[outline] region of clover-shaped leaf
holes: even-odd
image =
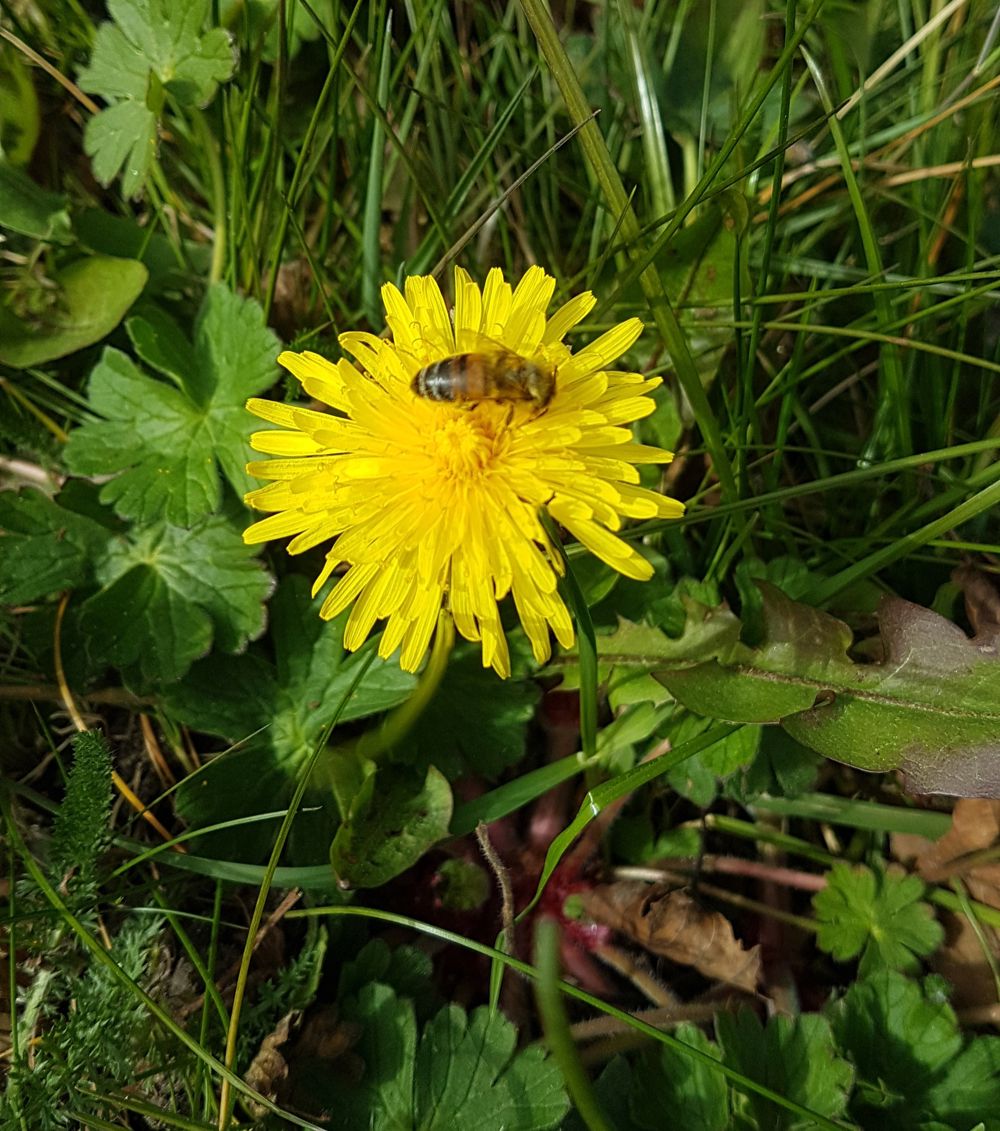
[[[93,159],[93,172],[107,186],[124,165],[123,189],[127,197],[140,193],[156,151],[157,124],[167,92],[182,106],[204,105],[212,96],[218,83],[230,77],[234,63],[233,49],[223,29],[203,30],[209,11],[209,0],[109,0],[108,7],[113,22],[104,22],[98,30],[90,63],[79,75],[81,89],[103,96],[111,104],[87,123],[84,140],[85,151]]]
[[[919,878],[894,871],[876,871],[861,865],[854,867],[838,862],[829,873],[827,886],[813,897],[813,906],[820,924],[817,939],[818,946],[843,962],[862,955],[862,971],[879,967],[909,970],[917,966],[917,957],[931,954],[943,941],[943,929],[935,919],[930,905],[921,901],[925,888]]]
[[[239,496],[251,487],[244,465],[251,452],[247,441],[251,423],[244,409],[245,400],[273,384],[278,340],[265,326],[259,305],[217,285],[209,290],[196,324],[193,346],[167,316],[159,313],[129,319],[127,327],[138,355],[171,382],[150,377],[122,352],[108,347],[90,376],[89,405],[100,416],[72,432],[65,454],[68,468],[82,475],[113,475],[101,489],[101,501],[111,504],[119,515],[142,522],[165,521],[187,527],[216,510],[221,498],[219,467]]]

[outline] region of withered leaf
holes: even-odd
[[[707,977],[753,993],[761,973],[760,946],[747,949],[734,935],[730,922],[721,913],[705,909],[683,890],[635,881],[622,881],[597,887],[580,893],[584,909],[590,918],[619,932],[649,951],[679,964],[691,966]]]
[[[292,1010],[281,1018],[273,1031],[264,1037],[258,1050],[244,1076],[245,1081],[261,1095],[273,1101],[277,1095],[278,1087],[288,1074],[288,1064],[280,1049],[288,1042],[291,1029],[301,1017],[301,1010]],[[259,1118],[263,1117],[267,1110],[261,1105],[253,1104],[254,1114]]]
[[[971,897],[986,905],[1000,908],[1000,863],[982,859],[981,855],[1000,841],[1000,802],[981,799],[962,799],[957,802],[953,811],[951,828],[937,841],[924,841],[916,853],[915,864],[920,875],[928,883],[947,884],[954,878],[960,879]],[[931,966],[952,985],[952,1004],[959,1009],[976,1008],[997,998],[994,974],[983,944],[990,949],[994,958],[1000,958],[1000,934],[984,923],[975,928],[966,915],[946,912],[940,916],[946,931],[945,943],[931,958]]]

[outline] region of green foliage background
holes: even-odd
[[[8,886],[4,1128],[314,1126],[654,1129],[668,1110],[683,1127],[1000,1128],[1000,1047],[936,972],[948,931],[972,924],[997,996],[997,903],[972,900],[962,881],[930,885],[893,860],[898,832],[938,839],[950,828],[950,801],[915,802],[907,791],[1000,797],[998,359],[995,12],[984,1],[672,0],[558,5],[314,0],[12,0],[0,12],[0,696]],[[502,266],[511,278],[536,261],[556,276],[561,297],[591,288],[600,300],[578,343],[635,314],[648,325],[628,364],[666,378],[638,438],[679,451],[661,486],[689,504],[685,520],[633,528],[657,574],[640,586],[569,545],[581,645],[540,670],[512,624],[513,679],[502,683],[459,646],[435,691],[365,647],[351,656],[308,594],[319,551],[299,559],[242,545],[251,396],[293,397],[274,360],[283,345],[338,357],[338,332],[383,329],[378,287],[412,274]],[[625,1029],[583,1064],[571,1021],[643,1007],[635,987],[588,997],[588,983],[555,991],[556,955],[532,951],[531,911],[515,957],[498,947],[496,881],[469,835],[489,820],[520,911],[534,895],[573,937],[573,917],[551,893],[630,867],[690,877],[724,857],[740,880],[701,894],[746,936],[782,931],[795,991],[767,1016],[717,1009],[709,1024],[616,1017]],[[503,968],[541,981],[541,1008],[523,996],[513,1022],[494,1010]],[[780,858],[801,883],[764,900],[752,876]],[[290,1075],[270,1080],[255,1056],[268,1036]],[[683,1005],[706,987],[660,962]],[[264,925],[286,950],[253,965],[254,939]],[[320,1016],[329,1034],[322,1054],[299,1039]],[[432,965],[430,939],[451,947]]]

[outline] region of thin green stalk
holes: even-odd
[[[748,423],[751,415],[756,418],[756,411],[752,398],[753,382],[756,358],[761,338],[765,306],[757,301],[757,296],[767,291],[773,251],[777,232],[790,114],[792,83],[792,69],[787,67],[782,78],[781,95],[778,119],[777,150],[771,184],[771,194],[765,228],[758,283],[755,296],[750,334],[745,356],[745,369],[741,380],[750,393]],[[796,0],[787,0],[785,15],[786,32],[795,30]],[[742,436],[744,449],[751,439],[745,429]],[[775,449],[780,453],[782,446],[779,441]]]
[[[248,929],[237,978],[227,1034],[224,1062],[227,1074],[223,1077],[219,1100],[218,1129],[224,1131],[229,1127],[234,1099],[231,1081],[235,1060],[240,1018],[248,980],[250,964],[275,872],[298,810],[314,770],[326,748],[328,739],[344,709],[369,669],[376,653],[372,649],[359,666],[358,671],[350,687],[341,700],[335,715],[319,738],[310,756],[300,768],[295,788],[286,813],[278,832],[266,867]]]
[[[807,50],[802,52],[828,117],[828,124],[841,162],[841,171],[855,215],[869,273],[876,278],[882,278],[884,270],[876,236],[854,170],[846,139],[820,68]],[[866,445],[866,458],[870,458],[879,444],[880,423],[894,418],[895,446],[905,452],[913,450],[910,422],[910,403],[897,345],[887,343],[880,357],[884,382],[870,438]],[[879,289],[872,296],[879,323],[885,325],[892,321],[893,311],[889,296]]]
[[[208,978],[214,987],[217,968],[222,907],[222,881],[215,880],[209,946],[205,967]],[[203,1001],[199,1030],[199,1043],[204,1047],[207,1041],[210,1018],[209,998],[206,992]],[[204,1110],[209,1111],[214,1108],[215,1098],[209,1077],[203,1075],[202,1082]],[[225,1014],[223,1024],[228,1026],[228,1014]]]
[[[208,280],[210,284],[218,282],[223,278],[227,245],[227,198],[224,173],[220,153],[219,145],[209,126],[204,112],[195,109],[194,116],[195,129],[210,171],[212,187],[213,223],[212,254]]]
[[[328,71],[305,132],[283,209],[278,222],[277,230],[272,246],[269,283],[264,305],[265,322],[269,316],[273,304],[278,278],[278,272],[292,210],[296,207],[301,189],[308,157],[320,123],[323,119],[326,103],[358,17],[361,11],[363,0],[357,0],[348,18],[344,31],[329,63]],[[314,16],[321,27],[321,22]]]
[[[398,745],[420,717],[436,693],[445,674],[455,638],[454,622],[448,610],[441,610],[429,659],[416,688],[398,708],[388,716],[382,726],[361,736],[355,747],[356,757],[373,760]]]
[[[134,995],[171,1036],[191,1052],[223,1079],[228,1088],[249,1096],[274,1114],[280,1116],[295,1126],[306,1128],[310,1131],[324,1131],[318,1125],[287,1112],[252,1088],[226,1065],[212,1056],[157,1002],[122,969],[111,955],[70,910],[62,898],[49,881],[31,854],[16,824],[8,792],[4,788],[0,793],[0,808],[12,846],[20,857],[36,886],[59,915],[62,921],[76,936],[95,961],[109,971],[113,979]]]
[[[631,256],[636,256],[641,229],[606,143],[587,102],[575,68],[560,40],[546,0],[522,0],[522,6],[543,55],[556,81],[571,119],[579,128],[580,145],[591,172],[599,186],[612,219],[621,223],[622,233]],[[709,401],[683,331],[664,288],[658,270],[650,261],[638,271],[639,280],[659,333],[664,342],[676,369],[678,380],[697,420],[725,496],[734,500],[738,495],[737,483],[724,445],[720,428]]]
[[[579,1116],[590,1131],[612,1131],[611,1125],[602,1109],[582,1063],[570,1029],[559,985],[560,980],[559,959],[560,948],[559,929],[554,919],[545,918],[537,924],[534,942],[534,959],[537,972],[535,990],[545,1041],[562,1075],[563,1081]]]
[[[773,503],[781,503],[796,498],[850,487],[897,472],[917,469],[929,465],[997,448],[994,439],[987,439],[899,458],[868,467],[857,468],[812,482],[795,484],[751,498],[709,509],[698,507],[678,519],[656,520],[640,524],[623,531],[622,538],[639,538],[663,530],[712,521],[738,510],[758,509]],[[566,549],[572,555],[577,547],[571,546]]]
[[[362,227],[362,247],[361,300],[363,309],[370,325],[377,325],[380,311],[379,292],[382,281],[381,255],[383,177],[386,147],[383,124],[388,103],[391,49],[392,16],[390,12],[384,26],[380,49],[380,55],[376,94],[376,103],[382,113],[373,119]]]
[[[904,557],[917,548],[1000,504],[1000,480],[980,491],[939,518],[911,533],[901,537],[838,573],[816,584],[810,592],[810,600],[821,606],[849,586],[876,573]]]

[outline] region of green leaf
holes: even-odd
[[[920,792],[943,792],[960,796],[1000,796],[1000,701],[995,693],[1000,674],[995,632],[985,631],[971,640],[957,627],[931,611],[894,597],[884,598],[879,612],[881,661],[867,664],[854,663],[847,655],[852,636],[846,625],[824,612],[793,601],[762,581],[764,638],[755,649],[731,637],[732,614],[723,606],[692,627],[690,663],[677,659],[657,672],[657,677],[688,709],[707,717],[746,722],[780,722],[793,738],[827,756],[868,771],[904,770],[912,788]],[[715,640],[706,625],[718,617],[721,631]],[[681,656],[687,632],[676,645]],[[713,655],[706,657],[706,637]]]
[[[541,692],[532,680],[514,678],[498,682],[493,672],[483,669],[479,649],[464,646],[455,650],[441,685],[404,744],[407,760],[421,767],[435,765],[451,781],[470,774],[491,780],[523,758],[528,724],[534,715]]]
[[[104,96],[112,105],[88,121],[84,139],[85,152],[93,158],[94,175],[107,186],[124,164],[123,190],[126,196],[136,195],[142,188],[156,151],[157,121],[163,109],[165,91],[183,106],[201,106],[211,99],[218,83],[227,80],[233,71],[234,51],[224,30],[202,31],[209,12],[209,0],[109,0],[108,9],[114,22],[99,26],[90,63],[78,76],[81,89]]]
[[[23,166],[29,163],[39,136],[41,124],[38,99],[32,80],[32,71],[25,63],[18,50],[5,41],[0,46],[0,153],[15,165]]]
[[[823,1116],[834,1118],[844,1113],[853,1077],[852,1067],[838,1054],[828,1020],[817,1014],[803,1014],[795,1019],[779,1015],[769,1018],[765,1028],[750,1010],[741,1010],[737,1015],[721,1013],[716,1016],[716,1029],[726,1064],[757,1082]],[[760,1128],[779,1129],[810,1126],[785,1109],[753,1093],[748,1093],[743,1099]]]
[[[257,43],[263,35],[260,57],[271,64],[279,57],[280,29],[278,17],[279,0],[222,0],[220,17],[225,26],[232,26],[232,19],[245,20],[250,41]],[[300,0],[285,0],[285,30],[287,34],[287,58],[294,59],[305,43],[317,40],[322,33],[312,17]],[[334,0],[316,0],[308,5],[330,34],[336,33],[339,10]]]
[[[131,198],[139,195],[147,178],[157,150],[157,117],[144,103],[128,99],[112,105],[87,121],[84,132],[84,151],[91,160],[91,168],[95,178],[107,187],[124,166],[122,190],[126,197]]]
[[[183,680],[163,691],[162,703],[169,715],[197,730],[219,736],[246,749],[262,750],[282,773],[291,777],[338,711],[340,721],[346,723],[380,713],[402,702],[415,687],[415,676],[401,671],[396,662],[375,659],[347,702],[342,702],[356,679],[360,664],[368,662],[367,650],[347,654],[341,642],[348,612],[327,623],[318,616],[320,600],[310,600],[308,580],[294,574],[283,580],[270,605],[272,650],[256,645],[240,656],[213,655],[197,663]]]
[[[278,340],[265,326],[259,304],[238,297],[220,284],[209,289],[196,325],[193,347],[164,314],[129,319],[128,329],[139,356],[170,379],[171,385],[148,376],[120,351],[108,348],[90,376],[89,405],[102,417],[73,430],[65,451],[67,466],[80,475],[114,475],[101,489],[101,501],[112,504],[118,514],[141,522],[166,521],[187,527],[218,508],[221,498],[220,469],[239,496],[252,486],[244,466],[251,453],[247,439],[253,422],[243,407],[246,399],[267,389],[275,381]]]
[[[962,1040],[954,1013],[943,994],[941,979],[928,979],[924,987],[895,971],[881,970],[853,984],[842,999],[828,1010],[839,1047],[850,1057],[856,1068],[858,1083],[851,1104],[851,1114],[863,1127],[874,1126],[890,1131],[910,1131],[935,1114],[933,1096],[947,1094],[945,1082],[961,1061]],[[990,1081],[995,1087],[997,1080],[995,1060]],[[960,1121],[956,1127],[967,1128],[972,1124]]]
[[[349,610],[330,623],[319,619],[319,601],[310,601],[308,580],[294,575],[284,578],[270,605],[270,647],[255,644],[243,655],[227,656],[216,652],[195,664],[181,681],[163,690],[161,704],[170,716],[196,730],[239,744],[239,749],[214,759],[177,791],[178,810],[195,827],[276,810],[288,800],[296,772],[335,715],[344,723],[372,716],[400,704],[415,687],[415,677],[400,670],[397,662],[370,658],[373,643],[352,654],[344,651],[341,641]],[[248,859],[246,835],[236,830],[199,841],[199,849],[224,857]],[[309,825],[325,860],[333,830],[327,817],[300,814],[295,829]],[[306,798],[306,807],[330,800],[329,784],[335,768],[324,760],[317,769],[316,790]],[[369,665],[363,679],[344,703],[362,664]],[[254,847],[261,848],[266,838],[260,837]],[[310,862],[318,859],[316,851],[309,852]],[[262,852],[252,852],[248,858],[259,859]]]
[[[366,943],[353,958],[343,964],[340,971],[337,993],[338,1000],[357,996],[368,983],[377,982],[392,989],[398,997],[408,998],[414,1003],[418,1016],[424,1011],[424,1005],[436,1004],[433,977],[434,970],[431,958],[419,947],[405,944],[391,949],[383,938],[375,938]]]
[[[108,531],[90,520],[65,509],[40,491],[27,488],[18,493],[8,491],[0,492],[0,604],[25,604],[57,594],[62,590],[80,587],[90,580],[92,572],[91,561],[107,541]]]
[[[753,761],[760,747],[761,733],[760,728],[742,727],[708,749],[693,756],[668,773],[667,780],[676,791],[703,808],[708,807],[718,794],[720,783]],[[677,746],[703,733],[711,725],[710,721],[686,714],[663,730],[673,746]]]
[[[983,1036],[974,1039],[956,1059],[950,1063],[946,1077],[930,1088],[927,1094],[928,1104],[936,1117],[953,1128],[963,1129],[981,1126],[988,1131],[1000,1131],[1000,1038],[993,1036]]]
[[[102,256],[93,256],[75,262],[53,277],[58,289],[53,302],[48,308],[27,320],[20,317],[8,306],[0,306],[0,362],[18,369],[38,365],[75,352],[104,338],[117,326],[141,292],[147,278],[146,268],[138,261]]]
[[[104,737],[98,731],[84,731],[73,738],[73,762],[67,777],[66,794],[54,820],[50,856],[50,875],[60,885],[72,874],[80,884],[87,885],[95,881],[98,858],[110,840],[109,822],[112,800],[112,764],[110,751]]]
[[[432,765],[424,775],[408,767],[386,765],[370,774],[353,799],[350,811],[338,830],[331,846],[331,863],[339,884],[345,887],[378,887],[405,871],[436,843],[447,836],[453,809],[451,789],[446,778]]]
[[[237,651],[262,632],[265,625],[264,604],[273,582],[226,518],[214,517],[189,531],[164,524],[139,529],[130,537],[112,539],[96,571],[101,590],[84,603],[80,619],[91,650],[119,668],[128,683],[139,690],[178,678],[214,644],[224,651]]]
[[[569,1107],[558,1070],[537,1044],[517,1054],[515,1028],[500,1013],[481,1007],[468,1016],[457,1004],[444,1008],[425,1027],[418,1042],[413,1005],[386,986],[371,983],[362,990],[356,1003],[344,1003],[344,1018],[363,1025],[363,1034],[354,1051],[366,1065],[360,1081],[331,1078],[325,1084],[325,1104],[333,1127],[353,1131],[362,1127],[443,1131],[467,1128],[477,1131],[546,1131],[557,1126]]]
[[[39,240],[60,244],[71,243],[73,238],[66,196],[49,192],[40,187],[10,161],[0,158],[0,227]]]
[[[665,287],[675,303],[686,312],[681,322],[686,328],[691,351],[703,380],[712,380],[725,351],[733,338],[730,317],[738,241],[748,224],[749,214],[746,198],[737,191],[726,191],[700,211],[698,218],[678,232],[661,254],[659,260]],[[744,254],[740,267],[740,290],[749,294],[750,282]]]
[[[735,777],[726,783],[725,792],[748,808],[763,793],[775,797],[797,797],[814,789],[822,762],[820,755],[792,738],[784,730],[777,728],[761,728],[758,732],[760,736],[760,745],[757,756],[740,777]]]
[[[929,904],[920,901],[926,889],[918,878],[898,871],[874,871],[862,865],[852,867],[840,861],[827,875],[827,886],[813,896],[813,908],[820,925],[817,935],[817,944],[839,961],[847,961],[862,955],[862,973],[880,966],[911,971],[916,968],[918,957],[929,955],[942,944],[944,933]]]
[[[645,1086],[636,1082],[636,1077],[624,1056],[618,1055],[611,1060],[594,1083],[594,1092],[601,1110],[608,1118],[614,1131],[632,1131],[641,1127],[633,1119],[628,1105],[633,1092]],[[574,1107],[560,1126],[560,1131],[591,1131],[591,1127],[584,1121]],[[658,1131],[662,1125],[662,1121],[656,1125]]]
[[[634,1073],[630,1107],[636,1125],[646,1131],[661,1131],[665,1123],[664,1114],[670,1113],[670,1124],[691,1131],[714,1131],[731,1126],[728,1082],[722,1074],[701,1061],[684,1055],[672,1047],[657,1045],[644,1050],[640,1056]],[[674,1034],[681,1041],[719,1060],[722,1052],[697,1026],[686,1023],[677,1027]]]
[[[168,292],[174,294],[188,288],[192,276],[205,276],[209,275],[212,252],[211,243],[179,239],[177,246],[162,233],[141,225],[134,219],[111,214],[99,208],[89,208],[74,213],[74,229],[81,244],[89,250],[97,253],[124,256],[139,260],[148,268],[149,276],[144,293],[147,298]]]

